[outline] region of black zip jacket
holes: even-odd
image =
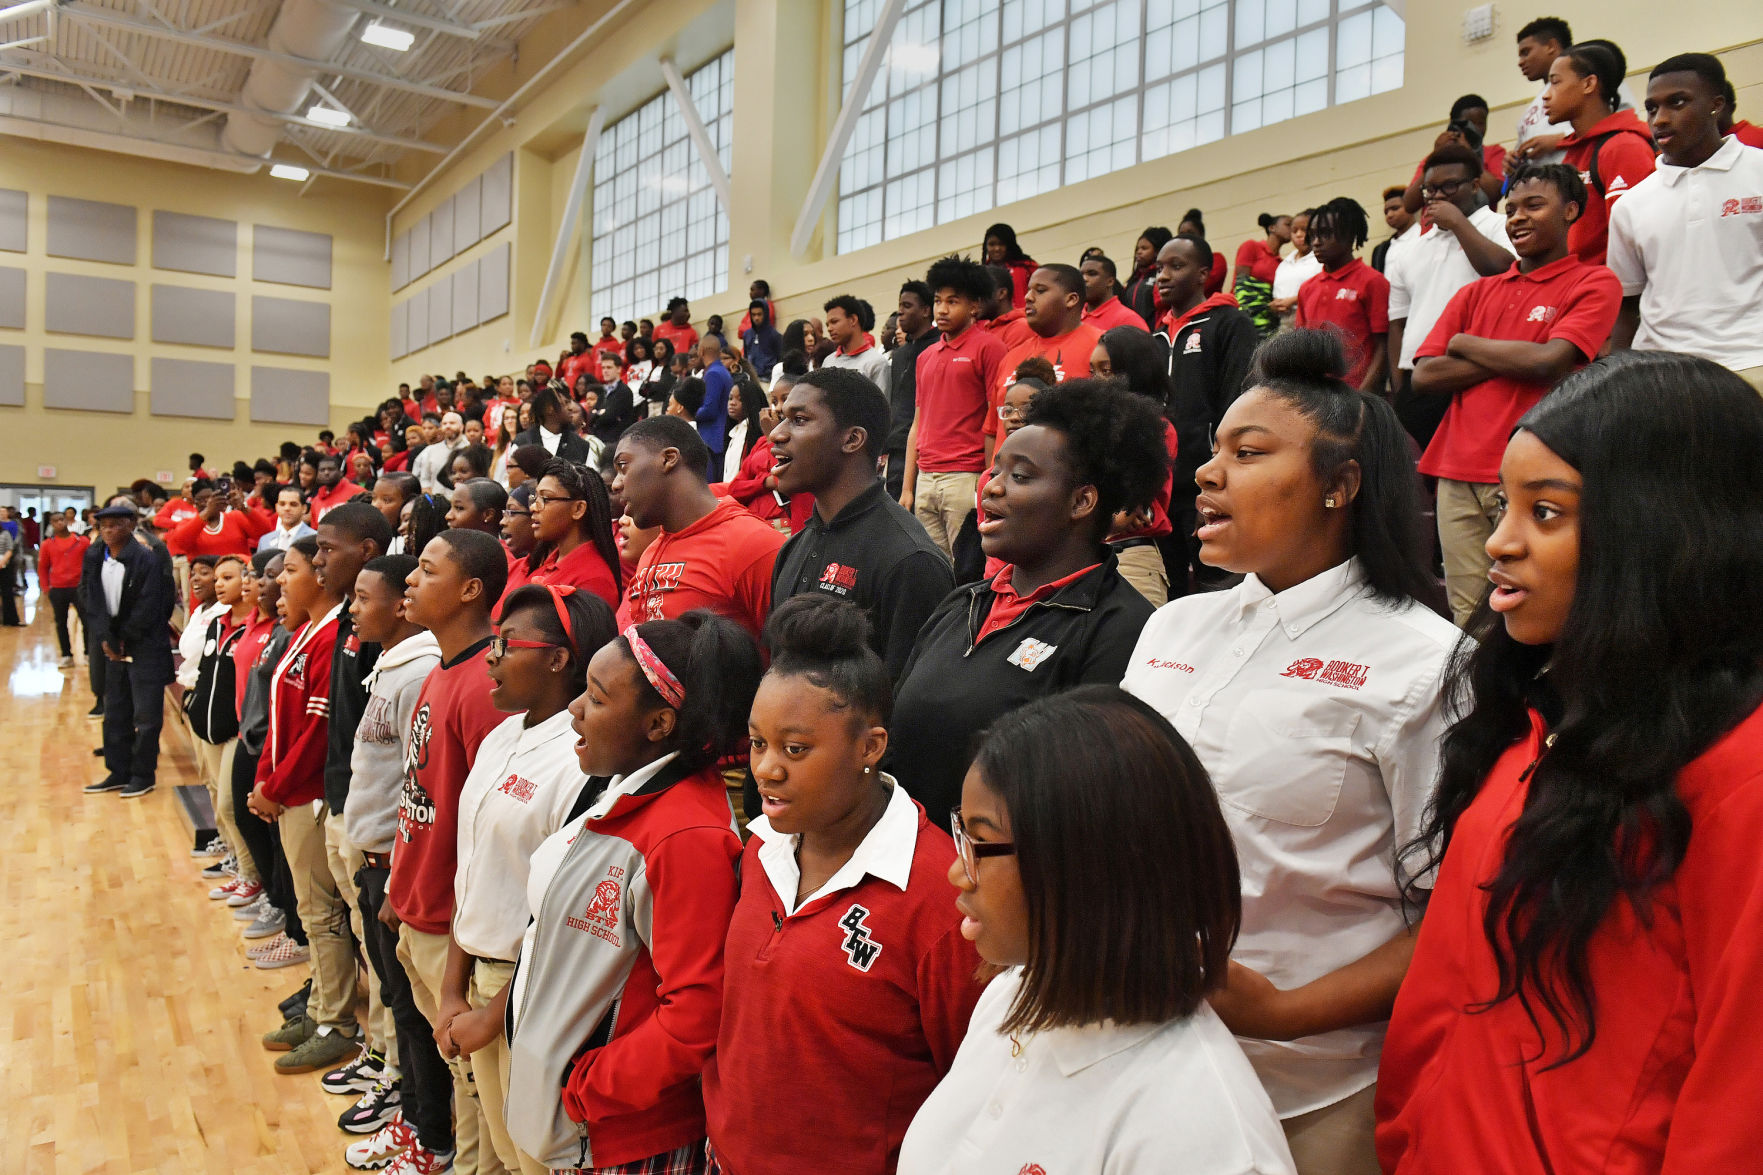
[[[1172,514],[1179,504],[1190,509],[1197,489],[1193,482],[1195,471],[1209,459],[1213,434],[1226,409],[1243,392],[1253,356],[1261,338],[1249,316],[1232,306],[1215,306],[1184,325],[1173,341],[1161,330],[1152,336],[1166,352],[1166,368],[1172,383],[1169,416],[1178,433],[1178,453],[1172,497]]]
[[[194,736],[210,744],[222,744],[239,733],[237,708],[236,669],[232,654],[234,647],[244,634],[245,625],[238,625],[223,637],[228,619],[224,613],[210,620],[204,638],[196,685],[184,695],[183,706]]]
[[[351,779],[351,764],[356,733],[366,706],[368,694],[364,679],[374,666],[380,653],[379,644],[360,642],[353,630],[352,618],[346,606],[338,616],[338,628],[331,669],[331,691],[324,777],[325,801],[333,815],[344,812]]]
[[[960,788],[980,735],[995,719],[1027,702],[1083,684],[1120,683],[1140,633],[1154,609],[1117,571],[1117,557],[1110,552],[1094,570],[1031,607],[1009,624],[976,644],[975,639],[997,596],[988,580],[962,586],[947,596],[926,621],[898,685],[884,770],[894,775],[940,827],[946,825],[949,811],[960,802]]]
[[[89,623],[100,639],[118,654],[142,661],[164,662],[167,682],[171,680],[171,640],[168,626],[175,606],[175,592],[168,553],[132,539],[117,558],[126,568],[119,609],[115,617],[109,614],[102,582],[102,569],[108,547],[100,540],[89,548],[82,564],[82,584]]]

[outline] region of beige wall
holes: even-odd
[[[202,451],[213,463],[272,454],[283,439],[312,440],[315,428],[249,423],[251,365],[329,371],[333,423],[358,417],[379,398],[386,351],[389,307],[382,253],[383,212],[391,202],[379,188],[321,182],[301,197],[298,185],[261,175],[249,176],[8,137],[0,148],[0,187],[29,192],[28,253],[0,253],[0,265],[27,270],[27,330],[0,330],[0,343],[26,347],[26,404],[0,408],[0,481],[38,483],[38,465],[56,466],[56,484],[107,487],[170,470],[181,480],[189,451]],[[84,349],[134,355],[135,405],[129,414],[45,409],[41,403],[44,347]],[[71,196],[133,206],[138,210],[136,263],[133,267],[46,256],[47,196]],[[47,333],[44,327],[45,274],[52,272],[122,278],[136,283],[135,337],[132,341]],[[240,245],[238,277],[224,278],[152,269],[152,214],[155,209],[212,216],[238,221]],[[237,368],[236,414],[233,422],[149,415],[147,389],[154,356],[231,363]],[[233,349],[151,343],[150,290],[154,283],[234,291],[237,311]],[[250,348],[251,297],[252,293],[331,303],[331,354],[328,360],[253,353]],[[252,223],[329,233],[332,237],[332,287],[329,291],[251,281],[251,227]]]

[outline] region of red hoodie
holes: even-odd
[[[1233,294],[1220,292],[1209,296],[1179,316],[1174,315],[1172,311],[1164,311],[1158,320],[1157,329],[1171,345],[1179,331],[1192,319],[1216,307],[1223,306],[1237,307],[1238,303]]]
[[[1604,264],[1608,237],[1609,210],[1624,195],[1656,169],[1656,153],[1648,129],[1635,112],[1631,109],[1612,112],[1583,135],[1571,134],[1561,141],[1565,164],[1577,170],[1587,189],[1587,208],[1569,230],[1569,249],[1590,265]]]
[[[78,587],[81,579],[84,555],[90,544],[84,536],[69,534],[64,536],[53,536],[41,543],[38,556],[38,573],[40,582],[52,590]]]

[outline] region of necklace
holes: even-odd
[[[212,535],[218,535],[224,527],[224,516],[211,525],[204,523],[204,532]]]

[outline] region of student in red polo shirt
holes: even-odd
[[[987,439],[987,463],[998,443],[999,424],[997,411],[1018,366],[1029,357],[1040,356],[1052,363],[1059,381],[1090,376],[1089,359],[1102,332],[1096,326],[1083,322],[1084,278],[1077,268],[1062,264],[1051,264],[1037,268],[1029,280],[1024,307],[1025,319],[1032,333],[1006,353],[999,377],[991,387],[987,418],[983,430]]]
[[[616,611],[620,603],[622,586],[608,490],[597,472],[554,457],[544,467],[531,498],[531,528],[537,556],[525,583],[578,587],[599,597]]]
[[[622,496],[626,513],[638,530],[659,526],[662,531],[644,551],[626,591],[619,618],[621,625],[680,617],[694,609],[707,608],[740,624],[757,639],[769,614],[773,565],[784,538],[733,500],[716,498],[702,478],[710,454],[690,422],[666,415],[637,422],[620,438],[614,458],[611,494]]]
[[[1084,306],[1082,312],[1082,321],[1102,332],[1118,326],[1134,327],[1148,331],[1145,320],[1121,301],[1115,292],[1117,284],[1117,268],[1113,261],[1102,254],[1085,258],[1080,268],[1084,289]]]
[[[1369,237],[1368,217],[1363,207],[1350,198],[1338,197],[1316,209],[1310,220],[1308,240],[1324,270],[1305,282],[1298,294],[1296,325],[1301,328],[1329,328],[1341,333],[1351,365],[1345,381],[1363,391],[1381,389],[1386,368],[1390,285],[1387,279],[1355,255]]]
[[[984,433],[990,390],[999,377],[1006,345],[978,321],[978,312],[995,293],[993,272],[974,262],[951,255],[932,264],[926,280],[932,291],[934,322],[942,337],[919,356],[915,369],[917,408],[908,435],[900,504],[915,515],[933,540],[947,554],[967,515],[975,511],[975,487],[987,460]]]
[[[1588,192],[1583,214],[1573,224],[1569,247],[1584,262],[1601,265],[1605,258],[1610,207],[1655,169],[1655,152],[1648,129],[1633,109],[1617,110],[1625,65],[1609,47],[1591,42],[1570,47],[1552,62],[1542,100],[1550,122],[1570,122],[1574,131],[1560,142],[1565,164],[1577,171]]]
[[[1622,300],[1621,283],[1607,267],[1585,263],[1569,250],[1572,227],[1589,195],[1571,166],[1525,165],[1513,175],[1508,194],[1506,230],[1519,259],[1507,273],[1478,280],[1458,291],[1417,353],[1414,386],[1418,393],[1451,396],[1450,404],[1418,467],[1422,473],[1439,478],[1437,520],[1448,596],[1455,621],[1464,625],[1486,594],[1490,557],[1484,548],[1500,517],[1499,472],[1502,455],[1516,423],[1559,378],[1597,356],[1614,327]]]
[[[687,298],[676,296],[669,299],[667,306],[667,317],[654,329],[653,338],[657,340],[666,339],[674,347],[675,353],[689,355],[697,348],[700,336],[692,326],[690,307]]]
[[[887,668],[869,645],[867,617],[853,602],[807,595],[780,604],[765,632],[773,661],[754,698],[749,725],[752,767],[765,813],[752,822],[741,868],[741,892],[726,939],[721,1031],[703,1082],[710,1141],[723,1175],[826,1169],[829,1154],[848,1175],[885,1175],[894,1169],[905,1130],[922,1101],[947,1073],[980,992],[980,957],[961,934],[961,916],[948,897],[948,872],[956,857],[953,843],[900,783],[880,771],[892,701]],[[786,1001],[796,1010],[789,1032],[778,1031],[777,1008]],[[777,1113],[779,1105],[814,1106],[812,1115]]]

